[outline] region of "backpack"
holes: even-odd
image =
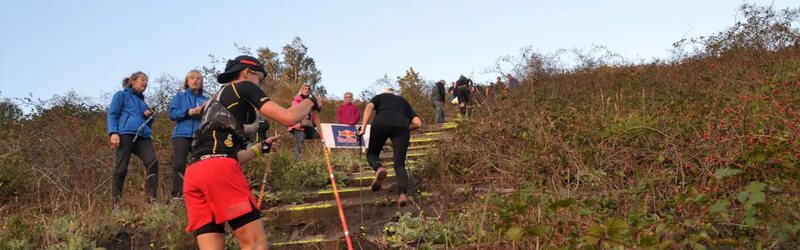
[[[225,106],[221,104],[219,100],[222,93],[227,86],[225,86],[215,93],[214,98],[210,98],[206,106],[203,110],[200,125],[193,137],[193,144],[197,143],[199,138],[204,135],[210,134],[212,130],[221,130],[230,134],[234,137],[233,140],[239,142],[243,142],[245,137],[243,125],[235,118]]]

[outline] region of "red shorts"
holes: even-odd
[[[218,225],[253,211],[253,206],[256,202],[255,198],[237,160],[227,157],[218,157],[199,161],[186,168],[183,187],[188,220],[187,232],[192,232],[213,221]]]

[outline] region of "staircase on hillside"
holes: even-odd
[[[262,211],[269,236],[271,249],[345,249],[346,245],[335,199],[332,189],[325,189],[304,194],[303,204],[277,206]],[[339,192],[351,237],[354,249],[376,249],[375,241],[383,231],[383,227],[399,211],[412,211],[410,207],[398,208],[396,202],[395,174],[392,165],[392,150],[387,141],[387,146],[381,153],[381,160],[387,168],[388,173],[382,184],[382,189],[375,193],[369,188],[374,178],[374,172],[364,161],[363,168],[358,172],[348,174],[349,179],[345,181],[346,187],[340,187]],[[408,171],[420,167],[415,159],[425,155],[430,151],[432,142],[439,140],[447,131],[456,127],[455,123],[427,125],[417,131],[413,131],[407,156],[406,167]]]

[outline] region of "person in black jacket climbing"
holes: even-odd
[[[381,183],[388,173],[379,159],[379,155],[385,144],[387,139],[391,139],[393,151],[393,155],[394,167],[397,178],[397,188],[399,195],[396,203],[401,207],[407,205],[408,174],[405,168],[405,164],[410,138],[410,131],[422,127],[422,121],[408,102],[404,98],[394,94],[393,88],[387,88],[384,93],[374,96],[364,109],[362,123],[358,135],[363,135],[366,131],[366,126],[374,109],[375,117],[371,125],[369,143],[366,157],[369,165],[375,170],[376,176],[371,187],[373,191],[379,191],[381,188]]]

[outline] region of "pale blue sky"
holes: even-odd
[[[593,45],[601,45],[630,59],[667,58],[672,43],[682,38],[709,35],[733,24],[741,1],[703,0],[641,1],[428,1],[420,0],[398,1],[183,1],[114,1],[98,0],[78,1],[0,0],[0,98],[25,96],[30,92],[35,97],[44,98],[74,90],[79,94],[92,97],[118,90],[122,78],[137,70],[147,72],[153,78],[163,74],[170,74],[182,78],[189,69],[209,64],[209,54],[231,59],[237,55],[234,43],[253,48],[265,47],[278,50],[297,36],[301,37],[322,73],[322,83],[332,96],[340,97],[344,91],[360,92],[386,73],[392,77],[401,75],[412,66],[428,80],[441,79],[454,80],[459,74],[474,75],[475,81],[486,82],[498,75],[481,73],[501,56],[517,54],[522,47],[530,46],[539,52],[550,52],[560,48],[588,48]],[[776,0],[772,1],[746,1],[763,5],[774,4],[777,8],[800,7],[800,0]]]

